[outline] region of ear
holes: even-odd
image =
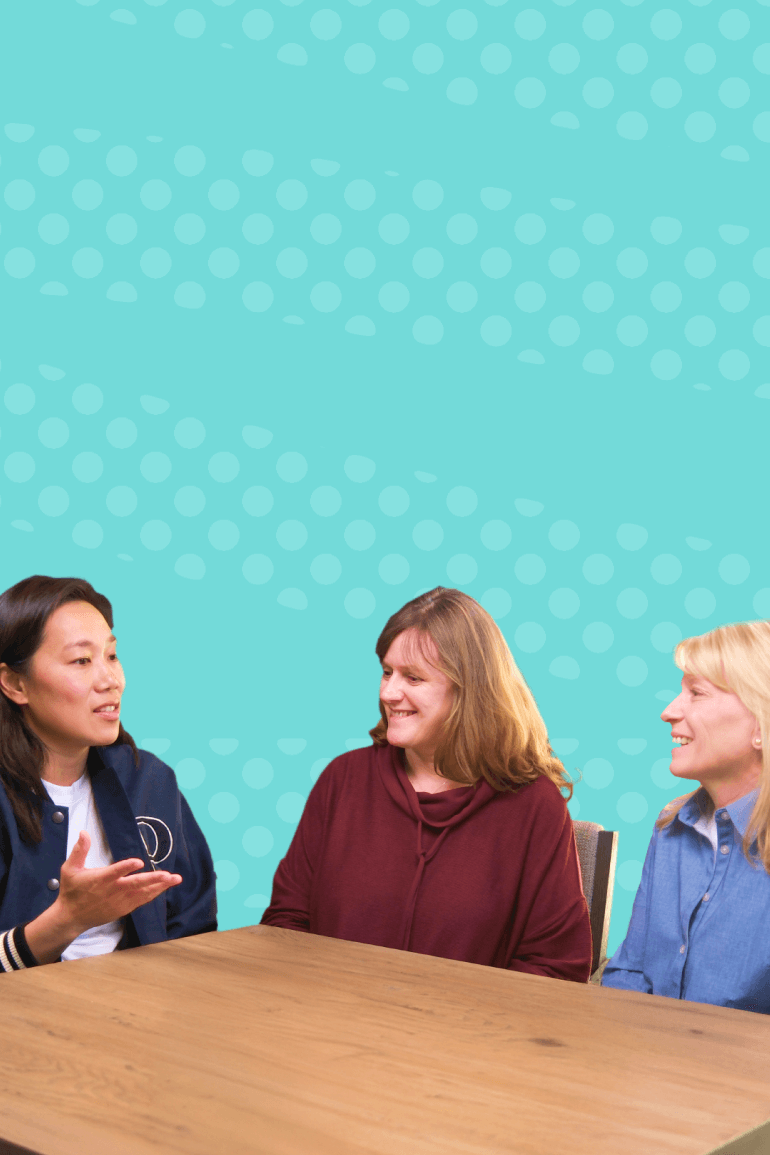
[[[5,663],[0,663],[0,691],[11,701],[20,706],[28,704],[28,700],[22,675],[14,671]]]

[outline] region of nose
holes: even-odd
[[[383,702],[391,703],[399,701],[403,698],[403,685],[398,682],[398,675],[392,674],[385,685],[381,689],[380,697]]]
[[[682,694],[681,691],[664,710],[660,715],[661,719],[664,723],[672,723],[682,718],[681,703]]]
[[[96,684],[97,688],[101,690],[114,689],[120,687],[121,681],[119,674],[119,670],[113,662],[102,661],[97,671]]]

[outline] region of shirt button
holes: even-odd
[[[728,812],[724,809],[719,816],[722,820],[726,820],[730,817],[729,816]]]
[[[681,945],[683,946],[680,946],[680,954],[684,954],[686,949],[685,945]]]
[[[58,879],[53,878],[48,880],[47,885],[48,889],[52,891],[58,890],[60,884]]]
[[[704,896],[704,901],[708,901],[710,898],[710,893],[706,893]]]
[[[54,811],[52,817],[52,821],[57,824],[61,824],[64,820],[64,814],[60,811]]]
[[[720,852],[724,855],[729,853],[729,849],[730,849],[728,845],[723,844],[720,848]]]

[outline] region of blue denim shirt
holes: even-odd
[[[761,863],[753,867],[743,853],[742,840],[758,794],[756,790],[716,812],[718,842],[716,856],[707,837],[693,827],[700,816],[699,791],[684,805],[670,825],[654,832],[648,850],[626,938],[605,968],[601,985],[770,1014],[770,877]]]

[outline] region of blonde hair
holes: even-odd
[[[762,743],[762,764],[759,792],[743,840],[743,850],[750,862],[761,862],[770,874],[770,621],[759,620],[721,626],[703,635],[682,640],[677,646],[674,655],[675,662],[684,673],[705,678],[720,689],[734,693],[756,719],[760,728]],[[669,802],[655,824],[658,829],[666,828],[696,791]],[[713,804],[710,799],[700,806],[704,813],[713,813]],[[755,841],[758,849],[755,857],[751,849]]]
[[[512,790],[545,775],[569,798],[574,788],[562,764],[552,753],[544,721],[499,628],[489,614],[474,599],[458,590],[438,587],[407,603],[388,620],[377,642],[376,653],[382,663],[395,638],[407,630],[417,631],[417,641],[431,639],[439,655],[431,661],[451,680],[455,690],[454,701],[434,758],[437,773],[452,781],[471,785],[483,777],[498,791]],[[387,717],[380,701],[381,720],[369,733],[376,745],[387,743]]]

